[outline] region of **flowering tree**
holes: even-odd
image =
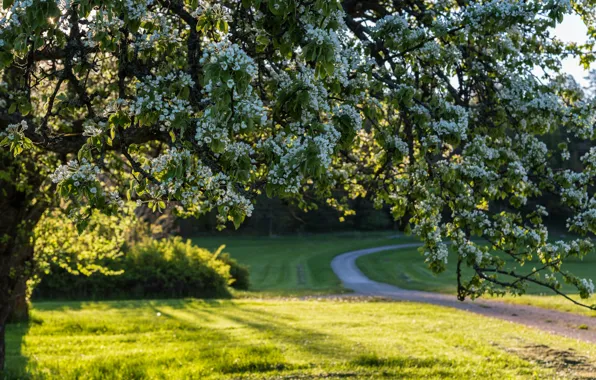
[[[18,284],[27,278],[33,243],[30,231],[58,194],[82,232],[94,210],[116,215],[126,198],[159,210],[171,203],[182,215],[199,215],[216,209],[222,226],[229,221],[237,226],[252,212],[254,197],[261,193],[301,202],[306,191],[349,213],[344,199],[332,199],[332,189],[342,189],[351,198],[369,196],[378,206],[391,205],[393,215],[422,239],[424,258],[433,271],[442,272],[448,259],[458,262],[458,298],[475,297],[488,292],[523,292],[528,283],[540,284],[560,293],[560,280],[575,285],[583,298],[593,293],[592,281],[578,278],[563,269],[566,258],[584,256],[593,248],[589,239],[551,242],[545,223],[549,215],[540,198],[550,192],[569,210],[568,230],[584,237],[596,230],[596,201],[591,190],[596,169],[596,151],[593,147],[583,157],[583,172],[556,167],[553,156],[569,157],[564,140],[557,150],[547,149],[542,137],[563,130],[563,134],[587,140],[594,139],[594,104],[571,78],[561,73],[561,59],[575,53],[587,64],[594,60],[590,46],[565,45],[549,32],[569,12],[579,12],[591,26],[593,1],[576,1],[572,10],[569,0],[433,0],[380,1],[352,0],[4,0],[0,16],[0,130],[2,134],[0,212],[0,335]],[[521,265],[531,260],[541,265],[521,271]],[[471,268],[471,276],[461,274],[464,267]]]

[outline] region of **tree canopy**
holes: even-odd
[[[559,293],[561,280],[575,285],[584,299],[594,292],[593,282],[566,272],[563,263],[570,258],[580,258],[592,250],[591,234],[596,230],[596,200],[593,189],[596,166],[596,147],[583,154],[581,171],[559,165],[569,157],[568,139],[594,140],[595,102],[561,67],[562,58],[578,56],[586,66],[593,61],[594,2],[561,0],[439,0],[371,1],[343,0],[4,0],[0,18],[0,137],[3,146],[1,180],[6,189],[1,207],[10,208],[17,195],[23,203],[20,223],[1,226],[4,257],[20,238],[33,216],[56,201],[55,191],[82,232],[95,209],[114,216],[128,199],[158,211],[171,203],[181,215],[200,215],[216,209],[221,223],[241,224],[252,213],[254,197],[263,193],[305,204],[313,196],[349,214],[346,199],[368,196],[378,206],[390,205],[393,217],[422,239],[424,258],[432,270],[440,273],[448,259],[472,270],[473,275],[458,277],[459,299],[502,291],[523,292],[528,282],[543,285]],[[582,15],[591,36],[587,45],[567,44],[553,37],[552,28],[572,11]],[[569,211],[566,228],[580,238],[552,241],[547,226],[549,211],[543,198],[548,194]],[[548,149],[544,138],[556,133],[562,136],[559,146]]]

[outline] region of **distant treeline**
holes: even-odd
[[[319,202],[316,209],[305,212],[295,205],[279,199],[270,199],[263,195],[258,197],[252,217],[247,218],[237,232],[232,228],[227,229],[230,234],[263,235],[281,235],[301,233],[321,233],[351,231],[372,231],[396,229],[398,225],[391,217],[388,209],[377,210],[369,200],[360,198],[350,202],[351,207],[357,215],[347,216],[344,221],[340,221],[340,213],[323,202]],[[178,223],[181,236],[193,236],[197,234],[210,233],[216,230],[216,223],[215,212],[200,218],[180,219]]]

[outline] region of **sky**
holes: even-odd
[[[556,27],[554,31],[557,37],[563,41],[570,42],[584,43],[587,39],[587,28],[581,19],[578,15],[573,14],[565,16],[563,22]],[[575,80],[583,86],[587,85],[587,81],[585,78],[587,73],[579,63],[579,58],[568,58],[563,61],[563,66],[564,70],[574,76]]]

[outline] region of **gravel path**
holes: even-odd
[[[380,296],[400,300],[428,303],[455,308],[526,325],[549,332],[589,342],[596,343],[596,318],[586,316],[529,306],[512,304],[496,301],[482,300],[459,302],[455,296],[428,292],[402,289],[395,286],[374,281],[366,277],[356,265],[355,261],[358,257],[382,251],[416,247],[420,244],[399,244],[348,252],[335,257],[331,264],[333,270],[343,283],[345,287],[352,290],[361,295]],[[582,325],[588,329],[579,329]]]

